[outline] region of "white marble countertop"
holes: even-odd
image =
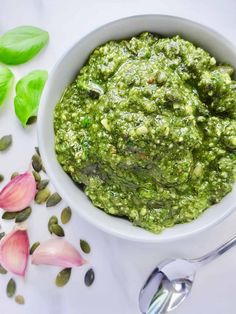
[[[236,233],[236,212],[223,222],[210,230],[192,238],[172,243],[151,245],[129,242],[110,236],[91,226],[74,213],[72,221],[65,228],[66,235],[69,240],[78,246],[80,238],[86,238],[93,248],[89,258],[90,263],[82,268],[73,269],[72,278],[65,288],[57,288],[54,284],[54,278],[59,269],[45,266],[40,267],[30,266],[25,279],[17,279],[17,291],[25,296],[26,302],[24,306],[17,305],[12,299],[7,298],[5,291],[6,283],[10,275],[0,276],[0,313],[5,314],[43,314],[138,314],[137,297],[141,286],[151,270],[164,258],[175,256],[196,257],[204,253],[220,244]],[[192,19],[210,26],[224,35],[236,44],[236,0],[200,0],[196,1],[184,0],[53,0],[1,0],[0,11],[0,33],[19,25],[32,25],[39,26],[49,31],[50,35],[50,44],[40,55],[25,65],[12,68],[16,76],[16,80],[33,69],[45,69],[50,70],[62,53],[84,34],[104,23],[124,16],[149,13],[159,13],[176,15]],[[200,313],[209,314],[235,314],[236,268],[236,251],[234,249],[221,258],[199,271],[190,297],[180,308],[172,313],[187,314],[196,314]],[[0,135],[13,133],[14,143],[10,150],[5,154],[0,154],[0,172],[9,177],[13,171],[25,171],[28,167],[33,151],[33,147],[37,145],[36,130],[35,125],[25,130],[20,126],[13,112],[12,98],[0,109]],[[49,217],[53,214],[59,214],[62,204],[53,209],[47,209],[42,206],[34,206],[34,211],[28,223],[31,242],[48,239],[47,222]],[[94,268],[96,275],[96,280],[89,289],[83,283],[83,275],[90,266]],[[12,222],[3,223],[4,229],[12,229]]]

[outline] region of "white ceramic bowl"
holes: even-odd
[[[174,16],[158,15],[144,15],[142,16],[135,16],[122,19],[109,23],[99,28],[88,34],[80,40],[66,52],[55,66],[49,77],[43,96],[39,112],[38,121],[38,135],[40,151],[46,170],[56,189],[67,203],[81,216],[99,228],[109,233],[126,239],[144,242],[160,242],[174,240],[192,235],[210,227],[219,222],[234,210],[236,202],[236,188],[229,194],[218,204],[213,206],[208,209],[197,219],[190,223],[177,225],[164,231],[158,235],[153,234],[138,227],[135,227],[128,221],[105,214],[102,210],[95,208],[82,191],[78,189],[71,179],[63,170],[57,161],[54,148],[53,113],[55,104],[57,103],[68,84],[73,81],[79,71],[94,48],[112,39],[121,39],[136,35],[144,31],[156,32],[165,36],[170,36],[178,34],[184,38],[195,43],[210,52],[218,61],[227,62],[236,68],[236,51],[232,44],[219,34],[209,28],[194,22]]]

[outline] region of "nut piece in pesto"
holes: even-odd
[[[213,55],[179,36],[165,38],[146,32],[129,39],[108,42],[94,50],[74,81],[66,89],[54,111],[55,149],[59,163],[75,182],[84,186],[84,190],[94,205],[109,214],[127,218],[135,225],[157,233],[176,224],[189,222],[195,219],[211,205],[220,202],[225,195],[230,192],[235,181],[236,171],[236,82],[233,78],[234,69],[228,64],[218,64]]]

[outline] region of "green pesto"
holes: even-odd
[[[75,182],[82,184],[84,190],[95,206],[110,214],[128,218],[134,224],[156,233],[176,224],[188,222],[196,218],[211,205],[218,202],[231,190],[235,179],[236,167],[236,82],[231,79],[234,70],[228,65],[217,65],[215,59],[209,53],[180,37],[164,38],[146,32],[127,40],[109,42],[95,49],[75,80],[66,90],[55,109],[54,125],[55,131],[55,149],[59,163]]]

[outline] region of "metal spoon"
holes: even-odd
[[[162,314],[170,312],[179,306],[188,296],[191,290],[196,271],[202,266],[212,261],[223,254],[234,246],[236,245],[236,236],[221,246],[207,254],[199,258],[193,259],[171,259],[164,261],[156,268],[153,271],[145,283],[139,294],[139,307],[142,314]]]

